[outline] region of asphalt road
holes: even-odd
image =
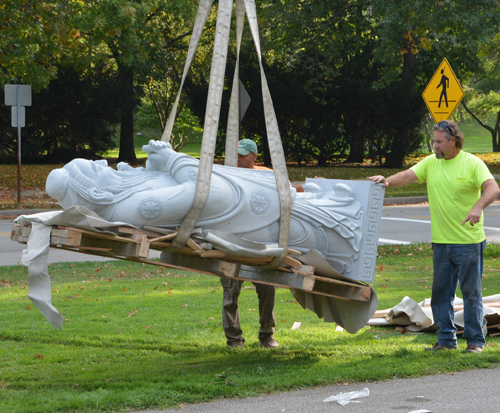
[[[379,236],[379,244],[397,244],[415,242],[419,242],[426,243],[430,242],[430,214],[428,204],[414,204],[412,205],[402,205],[384,206],[381,221]],[[484,225],[488,243],[500,243],[500,201],[495,201],[488,207],[484,211],[485,220]]]
[[[497,386],[500,381],[500,368],[469,371],[452,374],[431,376],[412,379],[398,379],[380,382],[344,386],[340,385],[268,395],[243,399],[233,399],[216,401],[158,411],[145,411],[140,413],[171,413],[176,410],[185,413],[258,413],[262,412],[307,413],[338,412],[353,413],[385,413],[389,412],[410,413],[498,413],[500,404],[500,393]],[[362,403],[352,403],[342,406],[335,402],[323,402],[323,400],[340,393],[359,392],[366,388],[370,391],[368,397],[356,400]],[[479,355],[471,354],[472,357],[485,357],[485,353]]]

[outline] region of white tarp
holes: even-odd
[[[368,321],[368,325],[379,326],[383,326],[398,325],[403,326],[412,331],[421,331],[427,329],[434,329],[434,322],[432,312],[430,305],[430,299],[426,299],[418,303],[406,295],[399,304],[388,310],[384,317],[378,318],[373,318]],[[484,315],[483,328],[483,333],[487,336],[487,324],[498,324],[500,320],[500,308],[497,307],[500,302],[500,294],[483,297],[483,311]],[[464,321],[463,300],[456,296],[453,304],[456,310],[454,317],[455,325],[460,328],[464,328]],[[495,304],[497,306],[487,306]]]

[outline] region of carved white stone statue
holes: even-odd
[[[54,198],[66,209],[73,205],[82,205],[92,210],[106,220],[126,222],[138,226],[151,226],[173,228],[179,226],[191,205],[195,193],[199,161],[189,156],[174,152],[168,143],[161,141],[151,141],[142,149],[149,154],[145,168],[133,168],[124,163],[120,163],[117,170],[111,169],[105,160],[95,161],[76,159],[61,168],[51,172],[46,183],[47,193]],[[351,276],[354,262],[359,259],[363,234],[363,215],[362,206],[351,187],[345,183],[333,180],[323,180],[317,183],[309,182],[304,185],[305,193],[298,193],[292,188],[292,210],[290,226],[289,247],[306,252],[311,249],[316,249],[325,257],[332,267],[342,274]],[[273,172],[214,165],[208,201],[197,224],[202,231],[215,230],[237,235],[243,238],[262,243],[273,244],[278,240],[279,199]]]

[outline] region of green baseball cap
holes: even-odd
[[[238,148],[238,153],[244,156],[248,155],[251,152],[257,154],[258,154],[258,151],[257,146],[255,142],[249,139],[243,139],[239,141]]]

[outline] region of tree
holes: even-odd
[[[51,0],[30,1],[16,0],[3,1],[0,10],[0,30],[2,34],[0,38],[0,79],[2,84],[15,83],[22,83],[32,85],[34,93],[41,90],[47,86],[49,82],[57,76],[57,66],[61,55],[73,47],[76,41],[76,32],[70,28],[69,21],[72,17],[74,10],[67,1]]]
[[[185,47],[186,29],[184,25],[196,12],[191,1],[125,0],[96,0],[86,2],[86,9],[79,23],[82,32],[85,36],[90,50],[96,57],[111,58],[116,66],[117,77],[121,85],[121,117],[119,161],[136,162],[134,147],[134,112],[143,93],[142,85],[147,84],[150,77],[164,79],[168,64],[175,60],[170,56]]]
[[[44,0],[35,2],[14,0],[0,7],[2,34],[0,41],[1,73],[6,83],[21,83],[33,84],[35,92],[40,91],[58,76],[58,68],[71,66],[80,71],[83,76],[91,76],[91,72],[99,68],[113,69],[121,86],[115,97],[114,105],[121,110],[120,147],[120,160],[135,162],[133,138],[134,111],[142,94],[142,85],[147,84],[150,79],[165,79],[166,69],[186,47],[185,41],[190,29],[190,20],[197,11],[191,0],[178,0],[174,2],[163,0],[109,0],[67,1]]]
[[[422,138],[419,129],[426,110],[421,94],[436,67],[445,55],[459,74],[463,76],[477,69],[476,50],[481,41],[488,39],[494,34],[498,15],[498,5],[492,0],[471,1],[467,0],[420,2],[373,0],[306,0],[300,1],[282,0],[263,3],[266,44],[263,48],[270,66],[281,60],[287,63],[287,76],[293,70],[307,73],[307,78],[299,87],[306,90],[308,106],[312,107],[314,102],[323,102],[321,118],[330,119],[328,111],[336,111],[340,117],[337,126],[349,147],[348,161],[359,162],[369,153],[384,161],[386,167],[400,167],[406,154],[419,147]]]
[[[270,78],[269,82],[286,150],[291,150],[290,155],[300,161],[313,158],[322,166],[334,156],[343,156],[350,144],[351,154],[355,154],[354,135],[365,137],[361,130],[353,124],[368,124],[362,120],[364,111],[348,114],[357,104],[365,106],[363,101],[349,107],[354,95],[360,96],[359,91],[370,87],[362,75],[350,82],[350,88],[343,88],[343,72],[357,56],[362,56],[371,36],[371,25],[364,13],[369,1],[349,1],[331,0],[327,1],[307,0],[300,2],[283,0],[276,2],[270,2],[263,7],[263,48]],[[361,158],[364,153],[361,141]],[[347,96],[348,102],[342,101]]]

